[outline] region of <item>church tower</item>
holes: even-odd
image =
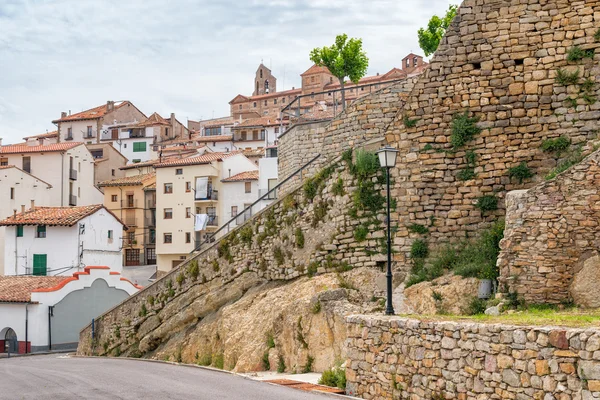
[[[256,72],[254,85],[254,89],[253,96],[267,94],[276,92],[276,78],[271,74],[271,70],[263,65],[262,61]]]

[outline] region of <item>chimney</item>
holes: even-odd
[[[21,206],[21,213],[25,213],[25,206],[23,203]]]
[[[0,136],[0,148],[2,145],[2,139]]]
[[[31,202],[31,211],[35,211],[35,200],[32,199]]]
[[[65,112],[61,112],[61,119],[62,119],[67,117],[67,113]]]
[[[107,112],[110,112],[114,110],[114,101],[109,101],[111,100],[107,101]]]
[[[377,72],[376,76],[379,76],[380,74],[381,73]]]
[[[173,113],[172,112],[170,117],[171,123],[171,128],[172,132],[171,133],[173,138],[175,138],[176,137],[175,132],[175,122],[176,124],[175,114]]]
[[[13,209],[13,218],[16,218],[17,210],[18,209]]]

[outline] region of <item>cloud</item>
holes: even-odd
[[[237,93],[251,94],[254,71],[262,59],[278,79],[278,91],[300,85],[299,74],[309,67],[308,52],[315,47],[331,44],[336,34],[344,32],[353,37],[361,37],[370,60],[369,74],[388,72],[410,51],[419,51],[416,32],[433,14],[445,12],[449,0],[371,0],[231,0],[210,1],[178,0],[119,0],[95,1],[61,0],[3,0],[0,4],[0,135],[7,143],[19,141],[23,136],[45,132],[54,128],[51,121],[67,110],[75,112],[102,104],[107,100],[131,100],[148,115],[155,111],[165,116],[174,111],[181,120],[229,115],[229,102]]]

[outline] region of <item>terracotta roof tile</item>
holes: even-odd
[[[263,117],[247,119],[242,122],[236,126],[232,127],[232,129],[238,129],[247,127],[262,126],[277,126],[283,123],[283,125],[287,125],[290,121],[284,120],[282,121],[278,118],[274,116],[263,116]]]
[[[219,142],[232,141],[233,137],[232,135],[216,135],[212,136],[197,136],[192,139],[193,140],[201,143],[210,142]]]
[[[269,98],[281,97],[293,95],[297,95],[301,94],[302,90],[301,88],[295,88],[297,89],[292,89],[284,91],[279,92],[275,92],[267,94],[251,96],[246,97],[247,100],[257,100]]]
[[[258,180],[259,176],[259,172],[258,170],[254,170],[252,171],[248,171],[242,172],[227,178],[223,179],[222,182],[236,182],[254,180]]]
[[[148,119],[144,121],[137,124],[135,125],[138,127],[146,127],[158,125],[164,125],[168,126],[171,124],[157,113],[155,111]]]
[[[197,165],[203,164],[207,164],[214,161],[221,161],[224,159],[236,154],[239,154],[239,152],[224,153],[222,152],[216,152],[214,153],[207,153],[201,156],[184,158],[174,160],[160,163],[154,165],[155,168],[159,168],[176,166]]]
[[[23,303],[31,301],[31,292],[38,289],[46,289],[51,288],[70,278],[63,276],[0,276],[0,302],[16,302]]]
[[[144,174],[114,179],[101,182],[97,185],[100,187],[111,186],[137,186],[146,184],[153,180],[155,181],[156,176],[155,173],[147,173],[149,174]]]
[[[58,137],[58,131],[51,131],[53,132],[49,132],[42,134],[29,136],[23,138],[24,140],[33,139],[38,139],[49,138]]]
[[[2,146],[0,149],[0,154],[15,154],[26,153],[57,152],[69,150],[80,145],[84,144],[80,142],[62,142],[58,143],[38,146],[30,146],[26,144],[12,145]]]
[[[72,226],[80,220],[90,215],[103,208],[110,212],[101,204],[94,205],[73,207],[36,207],[22,213],[18,213],[0,221],[0,226],[29,225],[67,226]]]
[[[102,105],[77,113],[52,121],[53,123],[70,121],[92,119],[97,119],[103,117],[107,112],[107,103]],[[114,108],[117,109],[125,105],[131,103],[128,101],[123,101],[114,103]]]

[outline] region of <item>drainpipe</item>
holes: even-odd
[[[29,353],[28,334],[28,307],[29,303],[26,303],[25,308],[25,354]]]
[[[53,315],[53,310],[54,306],[48,306],[48,349],[51,350],[52,350],[52,344],[51,325],[51,318]]]
[[[64,157],[65,153],[63,151],[61,154],[61,206],[64,206]]]
[[[16,233],[16,231],[14,236],[15,244],[15,266],[14,264],[15,270],[15,276],[19,275],[18,272],[18,260],[19,256],[18,255],[18,239]],[[18,229],[17,225],[14,229]],[[16,214],[16,210],[14,210],[15,215]]]

